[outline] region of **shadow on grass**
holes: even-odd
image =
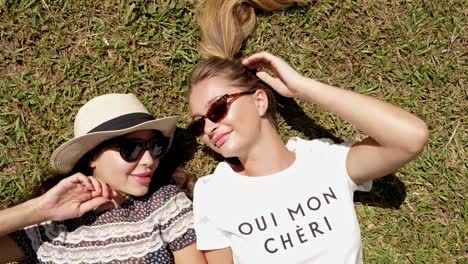
[[[332,139],[335,143],[342,142],[342,140],[333,135],[331,131],[322,127],[318,125],[309,117],[305,113],[302,109],[297,103],[294,99],[285,97],[275,94],[275,98],[278,104],[277,109],[279,113],[284,119],[287,124],[295,130],[303,133],[306,137],[310,139],[321,138],[328,138]]]
[[[405,186],[403,182],[397,177],[393,175],[389,175],[382,178],[378,179],[374,181],[373,186],[370,192],[364,192],[356,191],[354,194],[354,201],[355,203],[384,208],[399,209],[403,203],[407,195]]]

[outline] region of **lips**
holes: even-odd
[[[211,141],[214,146],[219,147],[223,145],[228,138],[228,134],[229,136],[230,132],[225,132],[223,133],[217,134],[213,137]]]
[[[151,173],[141,173],[137,174],[132,174],[132,175],[138,183],[142,184],[143,185],[149,185],[149,184],[151,181]]]

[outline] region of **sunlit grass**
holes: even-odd
[[[467,101],[467,1],[348,1],[313,1],[306,6],[282,12],[260,13],[256,31],[248,40],[244,54],[267,50],[283,57],[308,77],[373,96],[402,107],[425,120],[431,131],[429,144],[421,156],[397,173],[399,184],[393,193],[384,188],[375,197],[399,195],[405,200],[393,209],[362,205],[357,206],[364,243],[365,263],[467,263],[467,203],[465,193],[467,189],[467,138],[466,129]],[[190,121],[187,104],[187,75],[199,59],[197,52],[199,33],[193,19],[193,6],[187,1],[4,1],[0,5],[0,205],[16,203],[29,197],[33,189],[48,175],[48,159],[55,148],[72,136],[72,123],[79,106],[94,96],[110,92],[135,93],[156,116],[181,115],[175,149],[180,154],[178,160],[193,174],[200,176],[211,172],[215,163],[183,129]],[[291,136],[315,137],[330,134],[340,139],[355,138],[361,136],[352,126],[310,104],[291,101],[284,105],[294,108],[295,116],[284,109],[279,131],[286,139]]]

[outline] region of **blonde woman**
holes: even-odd
[[[205,60],[198,65],[191,75],[189,103],[193,121],[189,127],[193,134],[200,137],[209,148],[227,158],[236,158],[240,163],[220,162],[212,174],[198,179],[194,193],[194,214],[198,249],[203,250],[209,263],[362,263],[362,248],[360,230],[353,204],[353,193],[357,190],[369,190],[373,180],[396,171],[418,155],[426,144],[428,133],[425,123],[417,117],[397,107],[371,97],[327,85],[305,77],[293,69],[282,59],[266,52],[255,54],[241,61],[234,60],[242,44],[242,36],[248,35],[244,29],[253,27],[242,23],[254,21],[253,7],[248,4],[257,6],[285,2],[281,1],[206,1],[201,24],[203,39],[202,47]],[[286,97],[295,98],[315,104],[347,121],[368,135],[366,139],[337,144],[327,139],[309,139],[292,138],[285,144],[276,130],[275,105],[271,89]],[[266,73],[262,69],[272,70],[274,77]]]

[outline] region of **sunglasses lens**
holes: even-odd
[[[225,98],[220,98],[212,104],[206,114],[206,118],[213,122],[218,122],[224,118],[227,112],[227,99]],[[202,117],[192,122],[188,127],[189,132],[193,135],[196,136],[200,136],[203,134],[205,125],[205,118]]]
[[[138,160],[144,151],[145,149],[144,144],[141,142],[134,142],[128,141],[126,142],[122,142],[120,148],[120,153],[123,159],[129,162],[132,162]]]
[[[155,139],[150,142],[149,143],[149,149],[150,153],[153,158],[159,158],[163,156],[166,153],[168,144],[169,143],[169,139],[165,137],[161,138],[159,138]]]
[[[223,119],[225,116],[227,112],[227,101],[225,98],[221,98],[221,100],[215,101],[211,106],[206,115],[206,117],[210,120],[215,123]]]

